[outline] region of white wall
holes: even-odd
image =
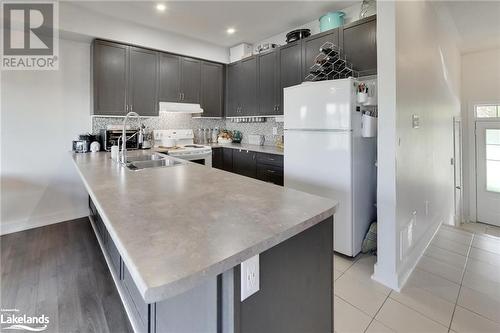
[[[464,54],[462,57],[462,113],[463,135],[463,164],[464,206],[464,218],[470,221],[476,221],[476,213],[475,200],[476,196],[475,173],[475,150],[474,123],[473,104],[478,103],[493,102],[500,103],[500,48]]]
[[[453,155],[453,117],[460,114],[460,55],[456,45],[454,30],[436,3],[416,1],[412,2],[379,2],[377,14],[378,34],[379,111],[378,170],[378,257],[374,275],[374,279],[398,290],[404,283],[441,223],[453,220],[454,209],[453,194],[453,168],[450,161]],[[420,116],[420,129],[412,128],[412,114]]]
[[[87,9],[68,2],[61,2],[59,7],[60,29],[68,36],[72,38],[77,38],[88,37],[89,40],[97,37],[136,45],[205,59],[225,63],[229,63],[229,53],[227,48],[218,46],[198,40],[172,33],[153,29],[140,25],[128,22],[87,10]]]
[[[3,71],[1,79],[1,209],[0,230],[2,234],[76,218],[88,215],[86,192],[72,164],[70,156],[71,142],[78,133],[84,133],[90,129],[90,44],[60,40],[60,62],[58,71]]]

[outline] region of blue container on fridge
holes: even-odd
[[[344,23],[344,19],[345,13],[340,11],[336,11],[338,12],[330,12],[324,15],[319,18],[320,26],[320,31],[322,32],[342,26]]]

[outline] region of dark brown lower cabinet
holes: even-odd
[[[283,186],[284,182],[283,165],[283,156],[272,154],[254,152],[242,149],[224,148],[212,148],[212,167],[230,172],[235,173],[278,185]]]
[[[282,168],[274,166],[258,164],[257,167],[257,176],[256,178],[263,181],[283,186],[284,181],[283,170]]]
[[[256,166],[256,153],[251,151],[245,150],[240,150],[242,149],[236,150],[236,148],[233,152],[233,172],[237,174],[253,178],[256,178],[257,173]]]
[[[219,169],[223,169],[223,148],[213,148],[212,151],[212,167],[215,168]]]

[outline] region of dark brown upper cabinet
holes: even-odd
[[[181,62],[181,102],[188,103],[200,103],[201,79],[201,64],[200,60],[190,58],[182,57]]]
[[[280,110],[279,69],[278,63],[279,63],[279,50],[274,50],[261,54],[257,57],[258,65],[258,115],[266,116],[269,115],[277,115],[281,113]]]
[[[284,88],[296,85],[302,83],[303,79],[302,60],[302,45],[301,41],[297,41],[286,45],[279,48],[279,52],[280,56],[280,91]]]
[[[360,72],[360,76],[371,75],[377,73],[377,55],[376,32],[376,16],[373,16],[357,21],[346,26],[341,30],[342,34],[340,38],[347,60],[353,64],[354,69]]]
[[[257,115],[258,110],[257,95],[257,58],[253,56],[227,66],[227,100],[226,117],[251,116]]]
[[[242,80],[241,67],[241,62],[238,62],[227,65],[226,96],[226,102],[225,115],[228,117],[234,117],[239,116],[240,104],[240,91],[243,89],[240,87]]]
[[[242,76],[239,83],[240,93],[240,116],[252,116],[258,114],[257,89],[257,58],[254,56],[245,59],[241,61],[241,74]]]
[[[159,93],[159,97],[160,101],[167,102],[181,102],[181,89],[180,85],[181,79],[181,58],[180,56],[164,53],[160,53],[160,70]]]
[[[92,64],[93,68],[94,108],[94,115],[115,115],[122,116],[131,111],[135,111],[142,116],[158,116],[158,97],[157,93],[158,79],[158,56],[157,52],[111,42],[96,40],[93,46],[93,59]]]
[[[339,28],[320,33],[312,36],[308,38],[304,39],[302,47],[303,57],[303,69],[302,80],[309,74],[311,66],[315,64],[316,57],[317,57],[320,51],[319,51],[322,45],[327,42],[330,42],[338,46],[339,46]]]
[[[204,111],[201,115],[203,117],[223,117],[224,99],[223,100],[224,92],[224,65],[216,63],[201,61],[201,97],[200,104]]]
[[[200,60],[163,53],[160,58],[160,100],[164,102],[200,103],[201,85],[201,64]]]
[[[119,44],[102,41],[95,41],[93,45],[93,92],[94,114],[99,115],[124,115],[128,109],[127,98],[128,66],[128,46]]]
[[[129,66],[130,64],[129,75],[129,111],[134,111],[143,116],[158,116],[158,53],[150,50],[133,47],[129,47]]]

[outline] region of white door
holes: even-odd
[[[351,157],[352,131],[313,131],[285,130],[284,171],[284,186],[339,201],[339,205],[334,218],[334,250],[349,256],[353,256],[352,196],[352,179],[351,172],[352,168]]]
[[[500,226],[500,121],[476,121],[476,163],[477,177],[476,181],[477,219],[480,222]]]
[[[462,134],[461,121],[459,120],[454,120],[454,182],[455,188],[454,192],[455,202],[455,225],[459,226],[462,221],[462,166],[461,143]]]

